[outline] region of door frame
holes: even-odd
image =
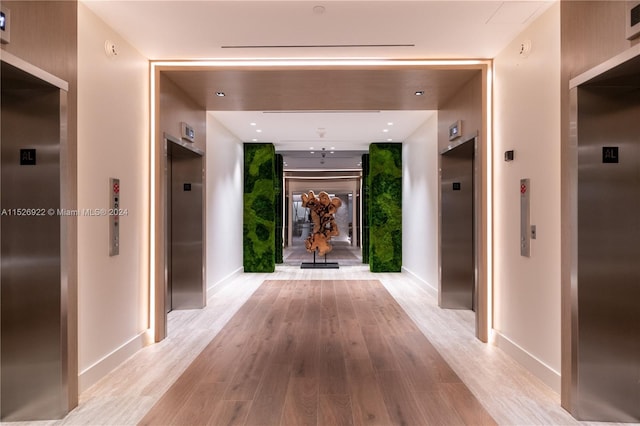
[[[161,149],[157,149],[161,133],[160,124],[160,76],[162,72],[184,70],[223,70],[230,72],[264,68],[273,70],[280,69],[308,71],[326,70],[340,68],[356,68],[373,70],[386,69],[401,71],[409,69],[425,69],[454,70],[472,69],[481,71],[481,89],[480,98],[481,108],[477,133],[478,139],[478,153],[476,157],[477,177],[477,185],[482,191],[482,196],[476,207],[478,225],[477,229],[478,265],[476,325],[476,337],[483,342],[488,342],[492,320],[492,283],[493,275],[492,220],[491,216],[492,208],[492,93],[493,65],[491,60],[429,60],[425,59],[405,60],[390,59],[378,60],[357,59],[345,61],[324,59],[306,60],[284,60],[276,58],[262,61],[215,60],[150,61],[150,108],[151,112],[150,149],[151,192],[150,197],[151,226],[150,259],[150,310],[151,314],[150,325],[156,341],[162,340],[166,335],[166,327],[156,323],[155,319],[160,317],[164,308],[164,300],[159,301],[157,297],[163,286],[164,261],[162,239],[162,213],[158,211],[162,208],[161,176],[163,169]]]
[[[569,106],[567,143],[561,145],[561,165],[563,171],[561,177],[561,341],[561,406],[574,415],[578,407],[578,320],[578,178],[578,112],[578,88],[593,79],[629,61],[640,57],[640,43],[569,80],[567,100]]]
[[[478,136],[473,136],[451,145],[441,151],[439,160],[441,165],[439,169],[439,226],[440,232],[438,241],[439,261],[439,266],[440,272],[438,286],[438,305],[441,306],[442,297],[443,293],[442,288],[442,271],[443,267],[442,262],[442,221],[443,217],[442,198],[442,177],[443,171],[442,162],[442,158],[454,150],[462,147],[468,143],[472,143],[472,195],[472,240],[471,244],[472,250],[473,274],[472,305],[471,310],[477,313],[478,305],[478,288],[479,266],[478,254],[479,250],[478,243],[480,239],[478,234],[479,224],[477,209],[478,203],[481,198],[480,190],[477,183],[479,178],[479,172],[476,159],[478,154]],[[478,326],[477,315],[476,316],[476,327]]]
[[[170,242],[166,232],[168,228],[170,219],[166,213],[168,206],[170,186],[168,167],[168,154],[169,144],[173,143],[194,153],[201,156],[203,161],[203,231],[206,236],[206,195],[205,155],[204,151],[163,131],[162,138],[162,147],[159,165],[162,171],[156,191],[156,215],[161,217],[162,231],[155,236],[156,248],[156,257],[155,261],[156,271],[160,270],[161,274],[156,276],[154,305],[149,308],[155,315],[155,333],[154,337],[156,342],[164,339],[167,335],[166,293],[169,270],[168,253]],[[206,283],[206,244],[203,242],[203,282]]]

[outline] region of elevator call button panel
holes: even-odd
[[[530,196],[531,186],[530,179],[520,179],[520,186],[520,240],[521,256],[530,257],[530,242],[531,238],[530,215]]]
[[[120,181],[116,178],[110,178],[109,187],[110,195],[109,218],[109,239],[110,243],[109,252],[109,256],[114,256],[119,254],[119,237],[120,219],[119,215],[120,207]]]

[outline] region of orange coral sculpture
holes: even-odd
[[[339,235],[338,227],[335,221],[335,213],[342,204],[341,200],[336,197],[331,198],[327,192],[322,191],[316,196],[313,191],[309,191],[308,194],[302,194],[302,207],[310,207],[311,219],[313,223],[313,228],[312,232],[306,240],[305,245],[307,251],[312,252],[317,251],[322,257],[333,249],[330,243],[331,237]]]

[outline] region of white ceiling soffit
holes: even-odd
[[[324,147],[325,151],[338,150],[367,151],[371,142],[403,142],[435,112],[431,111],[333,111],[329,112],[287,111],[268,112],[250,111],[243,112],[233,111],[210,111],[209,114],[221,123],[232,133],[244,142],[273,142],[278,151],[313,151],[320,152]]]
[[[533,19],[549,7],[554,1],[290,1],[190,1],[82,0],[89,8],[150,59],[271,58],[437,58],[441,59],[462,58],[493,58]]]
[[[520,31],[556,1],[379,1],[357,0],[262,1],[80,0],[146,57],[153,60],[315,58],[451,59],[494,58]],[[264,113],[260,111],[214,111],[208,112],[244,142],[274,142],[278,151],[286,152],[290,168],[333,168],[338,169],[359,167],[360,151],[367,150],[370,142],[402,142],[430,117],[432,111],[390,111],[393,107],[371,106],[382,111],[321,112],[317,111]],[[319,151],[310,154],[312,146],[316,149],[336,147],[336,151],[352,151],[327,155],[325,160]],[[434,93],[445,89],[431,76],[429,82],[439,85]],[[321,128],[325,129],[322,137],[317,130]],[[245,104],[253,97],[244,97]]]

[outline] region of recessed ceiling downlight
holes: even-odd
[[[218,97],[224,97],[226,96],[225,93],[221,91],[218,91],[214,94]]]
[[[420,96],[424,95],[425,92],[423,91],[416,91],[415,94],[416,96]]]

